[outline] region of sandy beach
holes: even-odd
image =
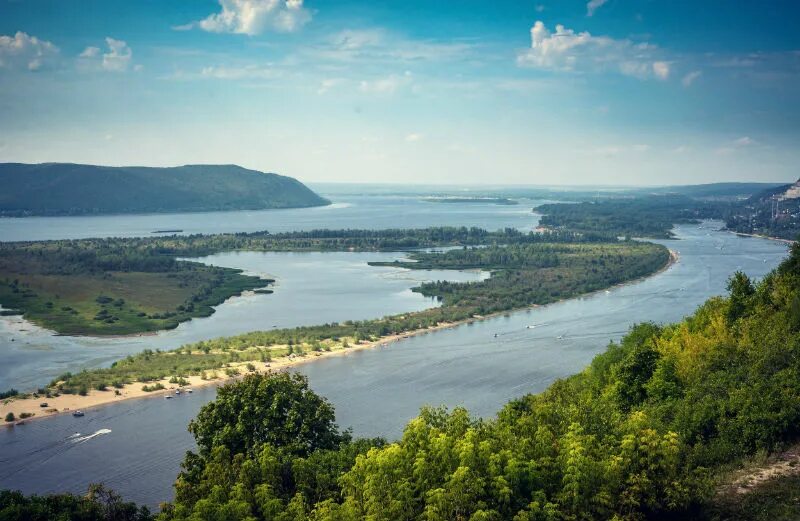
[[[106,391],[91,390],[84,396],[76,394],[63,394],[49,399],[44,396],[5,400],[0,406],[0,419],[5,418],[8,413],[13,413],[16,421],[0,423],[8,427],[34,420],[61,414],[71,414],[77,411],[85,412],[95,407],[103,406],[130,399],[161,398],[175,394],[177,389],[186,392],[190,389],[213,385],[218,386],[243,377],[248,371],[246,367],[249,363],[255,366],[255,372],[262,373],[285,370],[299,365],[334,356],[346,356],[350,353],[395,343],[404,339],[460,326],[466,324],[484,320],[521,310],[509,310],[448,323],[442,323],[431,327],[383,337],[372,342],[351,343],[349,347],[344,347],[341,342],[330,346],[330,351],[309,352],[302,355],[290,355],[274,359],[270,362],[246,361],[229,365],[240,370],[244,374],[237,376],[227,376],[205,379],[198,375],[186,377],[188,384],[183,386],[169,382],[169,378],[145,383],[141,382],[134,382],[117,389],[110,387]],[[666,265],[654,273],[613,286],[618,287],[636,283],[665,271],[679,261],[679,253],[670,249],[670,259]],[[144,385],[152,386],[161,383],[166,389],[148,392],[143,390]],[[612,287],[576,296],[571,298],[581,298],[606,290]],[[34,414],[27,418],[21,418],[23,413]],[[533,305],[528,308],[536,308],[540,305]],[[218,370],[224,373],[224,369]]]

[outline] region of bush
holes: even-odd
[[[12,388],[8,390],[0,393],[0,400],[9,398],[17,396],[19,393],[16,389]]]
[[[6,414],[5,419],[6,422],[11,422],[15,421],[15,415],[12,413],[14,412],[10,412]]]

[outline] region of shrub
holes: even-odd
[[[15,415],[12,413],[14,412],[10,412],[6,414],[5,419],[6,422],[11,422],[15,421]]]

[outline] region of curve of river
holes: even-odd
[[[355,435],[397,437],[408,420],[424,405],[466,406],[476,416],[491,417],[506,401],[524,394],[544,390],[553,380],[578,372],[612,340],[618,339],[632,324],[643,321],[672,322],[690,313],[708,297],[723,293],[728,276],[738,268],[757,279],[773,268],[786,256],[786,244],[714,231],[707,222],[704,226],[685,225],[675,228],[680,241],[660,241],[680,253],[680,261],[667,270],[647,279],[587,296],[412,338],[376,350],[352,352],[346,356],[325,358],[296,368],[309,376],[312,387],[335,405],[340,426],[353,428]],[[84,491],[89,482],[104,482],[131,500],[153,506],[173,496],[171,487],[185,451],[193,449],[193,442],[185,427],[203,404],[215,397],[213,386],[173,400],[153,399],[134,400],[88,411],[85,418],[61,416],[0,432],[0,488],[16,488],[27,492]]]

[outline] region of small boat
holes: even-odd
[[[559,340],[561,340],[565,337],[562,335],[561,335],[557,336],[558,341]]]
[[[75,417],[82,417],[85,415],[83,411],[77,410],[78,411],[75,411],[71,414]]]
[[[165,399],[172,399],[172,396],[170,395],[165,395]]]
[[[496,333],[493,335],[495,339],[496,338],[498,337],[498,333]]]
[[[175,393],[176,395],[180,395],[181,394],[181,390],[180,389],[176,389]]]
[[[186,390],[186,392],[191,394],[192,392],[193,394],[193,389],[190,388]]]

